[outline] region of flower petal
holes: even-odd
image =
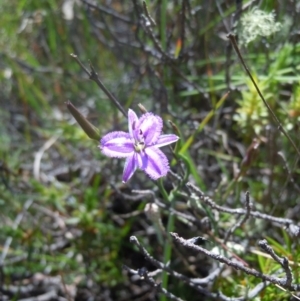
[[[153,147],[149,147],[145,149],[145,153],[147,154],[147,162],[146,166],[143,170],[148,174],[148,176],[154,180],[156,180],[161,177],[165,176],[168,172],[170,168],[169,167],[168,159],[162,151],[154,146]]]
[[[137,164],[136,153],[133,154],[127,158],[125,163],[122,180],[123,182],[124,183],[128,181],[131,178],[135,171],[137,167]]]
[[[147,114],[143,114],[139,120],[136,130],[139,132],[141,131],[143,136],[145,140],[145,144],[150,146],[155,144],[162,131],[163,123],[162,119],[158,116],[151,113],[145,113]]]
[[[134,146],[131,138],[129,134],[125,132],[117,131],[109,133],[102,138],[100,142],[100,148],[102,153],[107,156],[112,157],[116,157],[121,158],[130,156],[134,151]]]
[[[163,134],[165,135],[160,135],[158,138],[158,139],[155,144],[156,147],[161,147],[175,142],[180,139],[179,138],[179,137],[173,134]]]
[[[133,132],[136,128],[138,121],[139,120],[136,114],[133,110],[129,109],[128,112],[128,127],[130,136],[133,137]]]
[[[146,168],[148,160],[148,157],[146,153],[144,152],[146,151],[139,151],[141,152],[136,152],[135,155],[136,157],[137,167],[143,170]]]

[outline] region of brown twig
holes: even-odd
[[[211,274],[204,278],[190,278],[183,275],[173,270],[169,267],[153,258],[144,247],[143,247],[135,236],[130,236],[130,242],[135,244],[139,250],[144,256],[147,261],[154,265],[157,269],[165,271],[175,278],[179,279],[195,290],[204,295],[212,299],[220,301],[245,301],[253,298],[259,294],[268,284],[268,282],[264,282],[260,283],[250,291],[249,291],[245,297],[241,297],[233,298],[225,296],[222,292],[213,293],[202,287],[202,285],[207,285],[214,281],[214,280],[219,274],[221,270],[220,268],[215,269]],[[148,280],[144,278],[146,272],[148,277],[151,275],[145,270],[147,269],[142,268],[136,271],[126,266],[123,266],[126,270],[133,274],[138,275],[143,279]],[[174,237],[173,233],[170,234]],[[195,246],[192,242],[191,245]],[[152,281],[157,285],[154,280]]]
[[[170,233],[173,238],[181,245],[188,248],[201,253],[217,261],[225,264],[237,270],[243,271],[245,273],[261,279],[283,287],[292,291],[296,291],[300,290],[300,284],[292,284],[289,278],[280,278],[265,274],[262,273],[252,268],[249,268],[238,262],[233,261],[219,254],[213,253],[202,247],[194,244],[183,238],[179,237],[177,233]]]
[[[235,230],[243,225],[249,218],[251,214],[251,208],[250,199],[250,195],[248,191],[247,190],[246,195],[245,206],[246,212],[244,216],[242,216],[240,220],[234,224],[234,226],[230,229],[229,230],[226,234],[223,241],[223,244],[227,244],[226,243],[231,235],[233,234]]]
[[[242,208],[233,209],[226,207],[218,205],[209,197],[203,194],[204,193],[194,185],[193,184],[188,182],[186,186],[191,189],[196,193],[200,200],[213,209],[214,209],[220,212],[223,212],[231,214],[243,215],[247,214],[247,210],[246,210]],[[250,216],[269,221],[283,225],[288,226],[292,225],[299,228],[300,227],[296,225],[293,220],[289,219],[276,217],[262,213],[258,211],[250,211]]]
[[[114,10],[104,6],[100,4],[96,4],[89,2],[91,1],[85,0],[80,0],[88,6],[97,10],[113,17],[117,19],[126,23],[133,24],[134,22],[129,18],[125,17],[125,16],[120,14]]]
[[[196,84],[190,81],[180,70],[176,65],[176,59],[168,54],[166,51],[164,51],[160,43],[156,37],[151,27],[146,25],[148,24],[147,20],[149,20],[143,15],[141,15],[140,18],[142,22],[141,21],[144,30],[152,41],[155,47],[162,57],[178,75],[194,88],[196,90],[201,94],[207,99],[208,97],[204,90]]]
[[[96,73],[94,68],[92,64],[90,62],[90,67],[91,71],[88,70],[82,63],[75,54],[70,54],[76,61],[88,76],[89,78],[90,79],[94,81],[107,96],[111,101],[119,110],[125,117],[126,119],[127,117],[127,113],[119,102],[105,86],[99,78],[97,73]]]
[[[291,286],[293,281],[293,277],[289,264],[288,259],[285,257],[279,257],[274,251],[271,246],[270,247],[265,239],[260,241],[259,240],[258,244],[260,247],[262,249],[273,258],[276,262],[280,264],[285,272],[286,276],[286,284],[287,286]]]
[[[156,22],[155,21],[151,16],[149,12],[148,7],[145,1],[143,1],[143,5],[145,13],[151,25],[151,26],[155,27],[156,26]]]
[[[175,278],[181,280],[186,283],[190,286],[194,288],[198,291],[207,295],[211,294],[207,291],[207,290],[200,286],[200,280],[199,282],[198,280],[197,284],[188,277],[185,276],[171,269],[171,268],[152,257],[144,247],[143,247],[135,236],[131,236],[130,238],[130,242],[135,244],[138,248],[141,253],[143,254],[147,261],[151,262],[155,267],[165,271],[166,272]],[[201,284],[205,284],[206,283],[201,283]]]
[[[138,270],[137,271],[132,269],[125,265],[123,265],[123,269],[131,273],[132,274],[137,275],[149,285],[160,293],[164,295],[171,300],[178,301],[185,301],[171,293],[161,286],[161,283],[156,283],[154,279],[151,277],[149,275],[148,271],[144,268],[142,268]]]

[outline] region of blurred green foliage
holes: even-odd
[[[225,28],[236,7],[232,4],[221,3],[219,9],[214,2],[190,1],[186,11],[186,27],[182,28],[182,2],[147,1],[148,10],[158,25],[147,32],[140,27],[143,18],[137,16],[133,1],[95,1],[102,7],[102,11],[88,6],[86,1],[1,0],[0,5],[0,204],[0,241],[1,285],[14,283],[14,278],[29,276],[39,272],[52,276],[60,275],[66,285],[76,284],[80,288],[88,288],[94,296],[107,288],[115,301],[121,298],[122,294],[134,295],[127,276],[122,273],[122,264],[139,268],[145,264],[141,256],[129,243],[129,235],[140,235],[148,251],[166,263],[176,255],[163,258],[164,248],[151,233],[152,224],[142,216],[146,196],[139,204],[126,198],[133,189],[150,189],[162,200],[185,208],[186,200],[183,187],[188,180],[195,182],[206,192],[227,206],[239,207],[245,191],[249,190],[257,209],[281,217],[298,218],[299,189],[297,185],[299,178],[298,158],[286,138],[281,135],[233,52],[226,54],[229,44],[224,35],[236,25]],[[70,100],[102,134],[114,129],[123,130],[126,126],[126,121],[95,83],[89,80],[83,70],[69,54],[75,53],[88,69],[90,61],[101,79],[126,109],[141,103],[148,109],[162,115],[166,121],[172,119],[180,131],[181,139],[172,162],[173,169],[184,177],[178,191],[170,193],[173,186],[167,181],[160,183],[160,189],[141,173],[128,185],[121,185],[122,161],[102,157],[95,141],[89,140],[68,112],[65,103]],[[296,38],[300,19],[291,2],[269,0],[263,2],[260,9],[270,13],[276,10],[274,24],[282,23],[282,30],[277,34],[250,37],[241,49],[248,65],[267,101],[295,142],[299,144],[300,98],[300,45]],[[265,236],[276,252],[290,259],[295,281],[299,283],[299,243],[279,229],[270,228],[264,221],[252,220],[234,233],[236,242],[249,247],[241,256],[262,272],[284,274],[277,263],[256,251],[255,240]],[[228,276],[219,276],[212,288],[230,296],[243,296],[259,282],[253,277],[233,272]],[[241,176],[237,176],[248,147],[254,138],[260,141],[258,153]],[[292,294],[274,286],[269,286],[256,300],[286,300]],[[212,221],[214,234],[219,236],[234,223],[232,216],[220,214],[217,221]],[[178,296],[191,300],[191,291],[184,284],[165,280],[171,290]],[[192,226],[188,229],[174,221],[170,230],[189,235],[200,235]],[[202,276],[210,269],[201,267],[202,257],[199,266],[194,262],[196,272]],[[245,1],[245,11],[254,12],[250,1]],[[175,267],[187,273],[187,267],[176,262]],[[168,225],[168,213],[164,211],[163,222]],[[207,217],[214,219],[214,214],[205,208]],[[286,163],[278,156],[278,152],[283,152]],[[166,131],[172,130],[165,121]],[[196,259],[184,254],[188,260]],[[169,58],[161,53],[167,51]],[[169,195],[164,198],[162,191]]]

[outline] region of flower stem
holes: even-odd
[[[166,244],[164,246],[164,256],[163,260],[164,264],[168,264],[169,263],[171,259],[172,249],[171,238],[169,233],[174,231],[174,223],[175,219],[173,214],[170,214],[168,220],[167,228],[166,230],[168,238],[168,240]],[[163,271],[162,276],[162,286],[163,288],[167,288],[169,275],[168,274],[167,272]],[[165,296],[161,296],[160,299],[160,301],[166,301],[166,297]],[[171,207],[173,207],[174,201],[173,199],[171,202]]]
[[[174,226],[175,218],[173,214],[169,214],[167,227],[166,229],[167,241],[164,245],[163,260],[163,262],[165,265],[169,263],[171,259],[172,249],[172,240],[169,233],[174,231]],[[163,185],[162,179],[158,179],[158,184],[161,194],[162,194],[164,199],[170,203],[171,208],[175,207],[174,206],[174,195],[172,192],[168,195]],[[162,276],[162,287],[166,289],[168,284],[168,280],[169,276],[167,272],[163,271]],[[162,295],[160,297],[160,301],[167,301],[166,296]]]

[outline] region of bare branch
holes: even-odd
[[[134,23],[131,19],[124,16],[120,14],[114,10],[111,9],[100,4],[96,4],[89,2],[91,1],[85,0],[80,0],[88,6],[97,10],[113,17],[126,23],[133,24],[135,24]]]
[[[271,246],[270,247],[265,239],[260,241],[259,240],[258,244],[262,249],[272,257],[275,261],[281,265],[284,270],[286,274],[286,284],[288,287],[291,286],[291,285],[293,281],[293,277],[289,264],[288,259],[285,257],[279,257],[274,251]]]
[[[283,279],[276,277],[264,274],[254,269],[245,266],[239,262],[233,261],[219,254],[213,253],[202,247],[194,244],[187,240],[181,237],[179,237],[177,233],[170,233],[173,238],[181,245],[188,248],[201,253],[217,261],[225,264],[237,270],[241,270],[247,274],[254,276],[263,280],[268,281],[274,284],[279,285],[287,289],[292,291],[296,291],[300,290],[300,284],[291,284],[289,279]]]
[[[221,293],[222,292],[212,293],[199,285],[207,285],[212,282],[219,274],[222,268],[218,268],[208,276],[204,278],[189,278],[181,274],[176,272],[164,264],[160,262],[153,258],[141,244],[135,236],[131,236],[130,241],[136,245],[141,253],[145,256],[145,259],[155,266],[159,271],[164,270],[172,276],[183,281],[185,283],[199,292],[213,299],[220,301],[245,301],[255,297],[269,284],[265,282],[259,284],[246,294],[248,296],[234,298],[228,297]],[[136,271],[126,266],[124,268],[131,273],[140,275],[140,277],[143,277],[145,272],[143,268]],[[172,237],[175,235],[171,233]],[[148,272],[148,277],[150,274]]]
[[[247,214],[247,210],[241,208],[233,209],[226,207],[218,205],[209,197],[204,195],[202,191],[196,187],[196,186],[189,182],[185,185],[196,193],[200,200],[213,209],[217,210],[218,211],[232,214],[243,215]],[[276,217],[262,213],[258,211],[250,211],[250,216],[269,221],[283,225],[288,226],[292,225],[295,227],[300,229],[300,227],[296,225],[294,221],[290,219]]]
[[[245,202],[246,212],[244,216],[237,222],[235,224],[226,234],[224,239],[223,244],[227,244],[226,243],[231,235],[233,234],[235,230],[242,226],[249,218],[251,214],[250,193],[249,195],[249,193],[247,190],[246,194],[246,198]]]
[[[85,72],[88,75],[89,79],[93,80],[108,97],[111,101],[120,111],[127,119],[127,113],[119,102],[105,86],[99,78],[97,73],[96,73],[94,68],[92,64],[90,62],[90,67],[91,71],[88,70],[82,63],[75,54],[70,54],[76,61]]]
[[[125,265],[123,265],[123,268],[132,274],[139,275],[141,279],[145,281],[147,283],[152,287],[154,288],[160,293],[164,295],[170,299],[171,300],[180,301],[184,301],[184,300],[174,295],[161,286],[161,283],[157,284],[153,278],[148,275],[148,271],[144,268],[140,269],[136,271],[132,269],[131,269]]]

